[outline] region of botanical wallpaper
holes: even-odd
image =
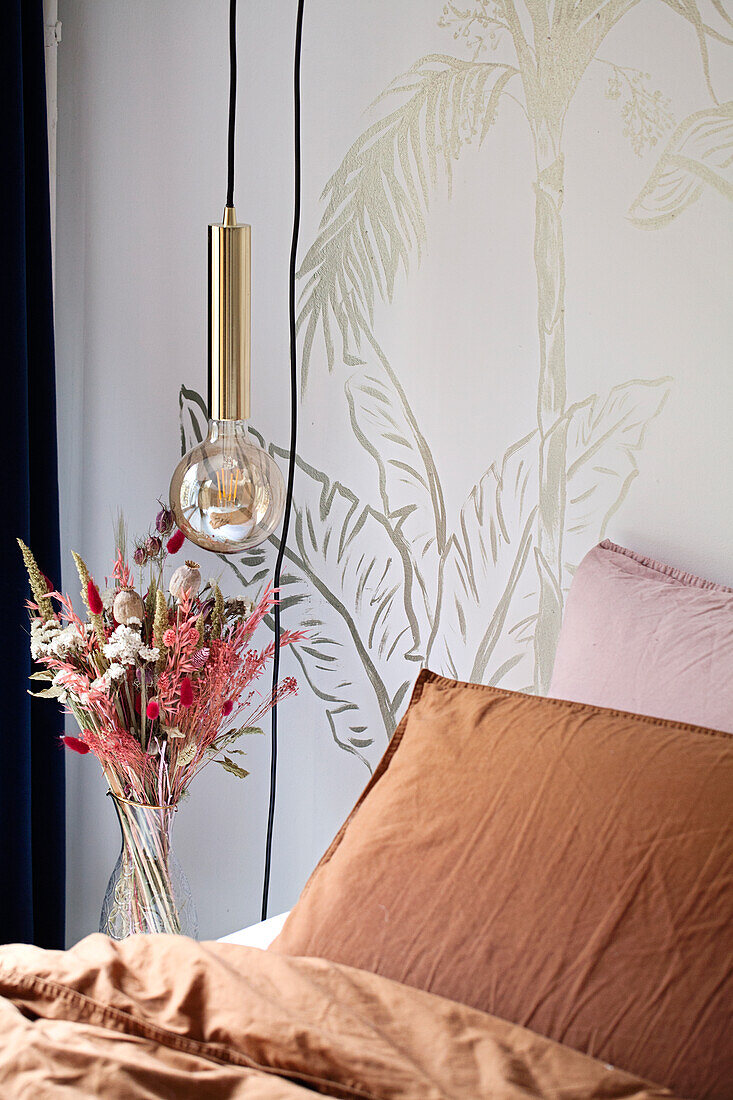
[[[589,65],[607,72],[606,95],[619,106],[621,126],[635,154],[655,154],[652,174],[640,171],[637,193],[629,196],[628,217],[639,230],[661,231],[712,189],[733,200],[733,103],[718,101],[710,59],[710,44],[733,46],[733,20],[724,0],[481,0],[476,3],[446,3],[435,14],[452,52],[423,56],[391,82],[371,107],[371,119],[325,184],[320,230],[301,250],[299,320],[302,389],[309,387],[319,345],[333,380],[334,398],[347,404],[355,453],[322,470],[298,457],[294,510],[282,596],[286,624],[309,630],[309,640],[295,648],[301,684],[317,698],[334,742],[370,767],[379,758],[403,708],[410,686],[422,664],[449,675],[537,693],[547,691],[567,589],[580,559],[603,535],[643,469],[644,440],[651,421],[660,416],[674,380],[666,377],[635,378],[570,404],[566,369],[564,217],[564,124]],[[410,381],[381,341],[375,320],[376,301],[392,302],[401,280],[409,278],[431,232],[431,203],[437,187],[450,186],[455,164],[468,145],[492,141],[492,128],[508,98],[519,104],[534,150],[534,254],[538,356],[535,393],[529,394],[536,427],[491,461],[456,515],[446,508],[440,470],[410,400]],[[603,43],[612,28],[640,2],[662,4],[690,27],[689,64],[701,67],[707,96],[694,113],[677,120],[671,100],[649,75],[604,54]],[[275,540],[239,559],[223,559],[244,585],[260,585],[272,574]],[[205,401],[184,386],[179,394],[183,448],[205,434]],[[359,456],[373,466],[375,498],[362,500],[344,475]],[[288,451],[251,429],[255,437],[284,463]]]

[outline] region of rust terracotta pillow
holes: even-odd
[[[411,703],[370,783],[309,881],[272,949],[288,954],[319,956],[378,973],[501,1016],[696,1100],[730,1100],[733,1077],[733,848],[730,825],[733,802],[733,737],[660,719],[452,681],[424,670],[418,678]]]

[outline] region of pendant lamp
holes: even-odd
[[[251,226],[237,223],[234,202],[234,135],[236,92],[236,0],[230,4],[230,73],[227,198],[222,222],[208,226],[209,289],[208,294],[208,433],[205,440],[190,450],[176,467],[170,485],[170,503],[179,527],[191,542],[214,553],[235,554],[264,542],[278,527],[285,507],[285,484],[276,461],[247,435],[247,422],[250,416],[251,299]]]
[[[273,576],[274,592],[280,589],[292,508],[297,446],[298,396],[296,288],[301,199],[301,57],[305,0],[297,0],[293,69],[294,181],[293,225],[289,264],[290,428],[287,489],[275,460],[246,436],[246,425],[250,412],[250,324],[251,226],[237,224],[234,203],[234,149],[236,86],[236,0],[230,0],[230,73],[227,198],[222,223],[209,226],[209,425],[207,439],[183,456],[171,479],[170,500],[178,525],[191,542],[218,553],[237,553],[268,539],[282,521]],[[280,665],[281,606],[279,599],[273,608],[274,644],[272,686],[270,780],[261,917],[267,919],[275,816],[278,745],[277,687]]]

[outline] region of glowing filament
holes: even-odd
[[[218,488],[217,499],[219,506],[235,504],[237,500],[238,487],[240,476],[240,470],[236,467],[232,470],[225,471],[221,469],[217,471],[217,486]]]

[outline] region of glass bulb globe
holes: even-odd
[[[179,527],[190,541],[203,548],[218,553],[230,554],[254,547],[268,538],[278,526],[284,512],[285,486],[281,472],[275,460],[246,436],[246,422],[235,420],[210,420],[207,438],[184,456],[174,471],[170,488],[170,503]]]

